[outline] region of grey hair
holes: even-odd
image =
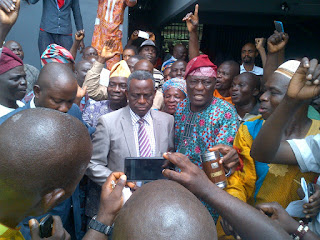
[[[151,79],[153,83],[153,87],[155,88],[155,80],[153,76],[150,72],[146,71],[139,70],[137,71],[136,71],[130,74],[129,78],[128,76],[127,84],[127,88],[128,92],[130,88],[130,83],[132,79],[141,80],[147,80]]]

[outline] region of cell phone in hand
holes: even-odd
[[[41,220],[39,224],[39,234],[41,238],[47,238],[51,236],[52,236],[53,220],[53,218],[51,214],[49,214]]]
[[[315,192],[314,184],[312,183],[308,183],[307,188],[308,194],[308,198],[310,198]]]
[[[280,21],[274,21],[275,27],[275,29],[279,32],[284,32],[284,30],[283,23]]]
[[[150,37],[148,33],[143,31],[139,30],[138,35],[138,37],[146,39],[150,39],[148,38]]]
[[[165,179],[165,178],[162,173],[163,167],[166,161],[163,157],[128,157],[126,158],[125,159],[125,174],[127,177],[128,181],[149,181],[161,179]]]

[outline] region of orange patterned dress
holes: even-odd
[[[92,46],[97,49],[98,53],[100,53],[106,40],[113,39],[115,40],[115,45],[112,51],[118,51],[122,54],[122,27],[124,16],[124,11],[127,6],[132,7],[137,3],[137,0],[99,0],[98,5],[97,16],[96,18],[94,31],[92,41]],[[120,61],[120,57],[121,56],[117,55],[111,59],[107,61],[107,68],[110,70],[114,64]]]

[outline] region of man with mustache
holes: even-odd
[[[263,68],[261,68],[257,66],[255,66],[255,59],[258,55],[258,52],[256,48],[255,44],[251,43],[246,43],[242,48],[241,52],[241,56],[242,64],[240,67],[240,73],[246,72],[250,72],[253,73],[257,75],[263,75]]]

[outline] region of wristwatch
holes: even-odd
[[[95,230],[108,236],[110,235],[113,229],[114,225],[110,226],[108,226],[96,220],[97,215],[96,215],[90,220],[88,228],[91,229]]]

